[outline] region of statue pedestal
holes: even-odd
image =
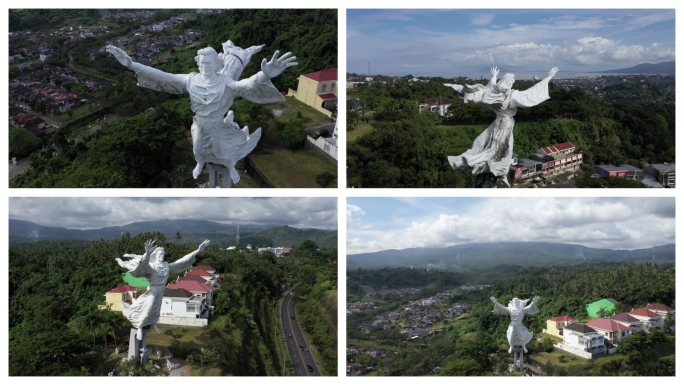
[[[514,371],[523,371],[524,363],[523,364],[524,351],[522,346],[515,346],[512,351],[513,355],[513,367]]]
[[[137,340],[136,335],[138,329],[134,328],[130,329],[129,347],[128,354],[129,361],[131,358],[136,359],[142,358],[141,362],[144,363],[149,355],[149,350],[146,343],[146,336],[149,331],[149,326],[142,328],[142,340]]]
[[[219,174],[223,174],[223,181],[221,187],[224,188],[231,188],[232,184],[232,180],[228,168],[224,167],[225,166],[209,163],[207,167],[209,171],[209,180],[208,184],[209,188],[214,188],[218,187]]]

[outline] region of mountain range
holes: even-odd
[[[632,74],[675,74],[675,61],[666,61],[668,62],[655,63],[657,64],[645,63],[640,64],[630,67],[621,69],[617,69],[601,71],[600,73],[609,73]]]
[[[180,243],[199,243],[208,237],[215,245],[226,246],[236,245],[237,225],[233,224],[223,224],[207,220],[165,220],[138,222],[120,226],[86,230],[44,226],[29,221],[9,219],[9,242],[28,242],[44,240],[58,241],[63,240],[81,240],[94,241],[102,239],[109,240],[120,238],[127,231],[132,237],[145,232],[159,232],[164,234],[168,241],[175,241],[176,232],[181,234]],[[337,247],[337,230],[301,229],[288,226],[278,226],[246,224],[240,226],[240,243],[253,245],[292,246],[300,243],[305,240],[312,240],[322,247]]]
[[[399,250],[387,250],[378,252],[347,255],[347,269],[363,268],[368,269],[406,267],[412,268],[433,269],[467,272],[495,267],[503,264],[523,267],[536,266],[543,267],[572,265],[586,263],[620,263],[624,262],[641,263],[654,261],[658,264],[675,264],[675,245],[671,244],[636,250],[618,250],[591,248],[579,245],[560,243],[534,242],[503,242],[499,243],[470,244],[460,245],[443,248],[414,248]]]

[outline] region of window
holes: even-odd
[[[321,89],[321,93],[325,93],[326,91],[326,89],[327,85],[325,84],[323,84]]]
[[[199,312],[199,307],[197,304],[193,304],[190,303],[186,304],[186,312],[197,313]]]

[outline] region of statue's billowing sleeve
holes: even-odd
[[[263,82],[258,81],[261,73],[260,72],[248,78],[236,82],[232,82],[229,86],[237,95],[250,101],[261,104],[266,104],[286,101],[284,97],[275,87],[270,80]]]
[[[164,92],[175,94],[187,93],[187,81],[188,75],[182,74],[172,74],[137,63],[133,63],[129,68],[136,72],[138,80],[138,86]]]
[[[508,309],[497,302],[494,303],[494,308],[493,313],[501,315],[507,315],[509,314],[509,310]]]
[[[550,80],[550,76],[524,91],[520,91],[514,92],[511,102],[511,107],[530,107],[535,106],[549,99],[548,84]]]
[[[151,268],[149,262],[149,257],[150,255],[146,253],[138,260],[138,264],[134,265],[134,269],[129,269],[132,276],[137,277],[148,277],[152,269]]]
[[[530,315],[539,313],[539,310],[537,306],[536,308],[536,303],[531,303],[531,304],[524,308],[524,313]]]

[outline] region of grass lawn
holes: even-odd
[[[359,123],[361,124],[357,124],[355,128],[351,131],[346,131],[347,137],[347,143],[352,142],[359,138],[360,137],[372,131],[372,129],[373,129],[371,124]]]
[[[55,120],[62,122],[66,122],[73,119],[77,118],[91,111],[88,104],[85,104],[71,110],[73,117],[70,117],[69,113],[67,112],[61,114],[57,114],[51,117]]]
[[[220,368],[208,368],[202,373],[203,369],[200,367],[191,366],[191,372],[190,376],[220,376],[221,372]]]
[[[249,155],[253,162],[266,177],[275,187],[284,188],[320,188],[321,186],[316,183],[316,177],[326,172],[331,173],[337,181],[337,165],[328,159],[322,154],[310,149],[300,149],[295,151],[287,149],[270,149],[267,154],[260,153]],[[334,181],[332,185],[338,186]]]
[[[281,123],[286,123],[297,116],[297,112],[301,112],[302,120],[303,118],[305,128],[331,122],[330,118],[320,112],[292,97],[286,97],[284,103],[271,104],[267,107],[278,110],[282,110],[286,108],[286,112],[282,115],[278,117],[275,117],[275,120]]]
[[[184,342],[190,342],[195,344],[199,347],[210,344],[210,330],[198,328],[185,328],[185,331],[179,341]],[[172,335],[166,335],[164,331],[171,329],[178,328],[176,327],[158,325],[161,334],[157,334],[154,330],[147,334],[147,340],[148,344],[166,346],[170,346],[173,339]]]
[[[572,367],[591,367],[591,363],[587,360],[581,358],[568,353],[563,352],[559,350],[555,350],[552,352],[541,352],[529,355],[534,359],[543,363],[550,362],[553,366],[569,368]],[[565,356],[565,361],[562,363],[558,360],[560,356]]]

